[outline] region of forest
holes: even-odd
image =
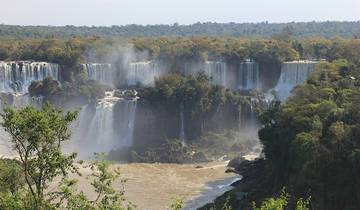
[[[240,160],[235,168],[244,176],[243,180],[235,184],[235,189],[217,200],[214,205],[223,204],[227,199],[235,209],[251,209],[254,201],[258,201],[275,195],[279,195],[278,199],[270,199],[258,209],[269,209],[267,207],[296,209],[299,199],[308,199],[309,209],[358,209],[360,195],[357,175],[359,171],[359,147],[358,130],[359,122],[358,118],[359,106],[359,76],[360,65],[358,57],[345,56],[340,59],[320,64],[304,85],[296,87],[293,94],[286,103],[274,102],[271,107],[260,114],[262,127],[259,132],[259,137],[263,147],[264,159],[260,159],[254,162]],[[236,196],[241,192],[247,192],[245,196]],[[291,194],[284,194],[284,189]]]
[[[268,23],[270,22],[253,23],[215,23],[209,22],[201,23],[197,23],[190,25],[179,25],[177,22],[172,25],[137,25],[111,26],[107,27],[101,26],[57,26],[27,26],[5,25],[0,25],[0,38],[20,39],[57,38],[67,38],[76,36],[83,37],[89,37],[93,36],[114,38],[117,37],[127,38],[134,37],[153,37],[176,36],[188,37],[197,36],[224,37],[237,37],[260,38],[269,38],[274,35],[281,32],[285,28],[292,31],[297,38],[321,37],[332,38],[338,37],[347,38],[360,37],[360,21],[346,22],[335,21],[319,22],[313,22]]]

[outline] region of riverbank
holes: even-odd
[[[232,188],[226,192],[209,203],[198,209],[202,210],[221,209],[225,202],[229,201],[228,202],[232,207],[236,206],[236,209],[244,209],[248,210],[252,209],[252,203],[254,202],[258,203],[262,201],[266,198],[275,194],[273,193],[282,189],[274,189],[271,183],[275,180],[268,180],[268,174],[266,168],[266,163],[264,159],[260,158],[254,160],[243,160],[234,165],[232,169],[235,173],[241,174],[242,179],[231,184]]]

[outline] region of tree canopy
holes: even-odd
[[[270,23],[269,22],[253,23],[215,23],[209,22],[201,23],[197,23],[190,25],[181,25],[177,24],[169,25],[131,25],[104,27],[84,26],[32,26],[0,25],[0,37],[6,37],[26,39],[27,38],[60,38],[78,36],[120,37],[149,37],[172,36],[194,36],[233,37],[264,37],[268,38],[276,34],[280,34],[285,30],[289,30],[297,37],[309,37],[313,36],[332,37],[341,37],[350,38],[360,35],[360,21],[339,22],[335,21],[319,22],[311,22]]]

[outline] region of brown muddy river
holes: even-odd
[[[231,173],[225,173],[227,162],[210,162],[212,163],[194,164],[144,164],[140,163],[128,164],[113,164],[112,168],[119,167],[121,174],[121,178],[128,180],[125,184],[125,195],[127,199],[136,205],[136,209],[143,210],[162,210],[168,209],[172,202],[177,198],[182,198],[185,204],[184,209],[195,209],[211,201],[226,191],[230,189],[229,184],[239,179],[238,175]],[[82,177],[71,177],[79,179],[79,189],[83,191],[93,199],[95,194],[90,187],[90,180],[86,178],[91,172],[89,169],[81,168]],[[15,153],[13,153],[8,145],[0,144],[0,156],[15,157]],[[114,182],[115,188],[121,189],[121,181]],[[49,190],[51,191],[56,188],[54,183]],[[196,167],[201,165],[201,168]]]
[[[113,167],[119,167],[121,174],[121,178],[126,179],[125,188],[125,195],[127,199],[136,205],[136,209],[145,210],[167,210],[176,197],[184,200],[185,205],[184,209],[195,209],[211,201],[215,198],[231,188],[228,185],[239,179],[238,175],[230,173],[225,173],[227,162],[211,162],[213,163],[197,164],[143,164],[139,163],[131,164],[114,164]],[[79,180],[79,188],[91,197],[95,196],[88,187],[90,181],[84,177],[92,172],[88,169],[82,169],[83,176]],[[117,189],[121,187],[120,180],[114,184]],[[203,168],[197,168],[200,164]]]

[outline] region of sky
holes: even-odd
[[[134,24],[171,24],[175,23],[184,24],[190,24],[198,22],[219,22],[223,23],[232,22],[242,23],[249,22],[261,22],[265,21],[274,22],[280,22],[325,21],[329,20],[344,21],[349,21],[360,20],[360,0],[175,0],[62,0],[0,0],[1,9],[0,16],[0,23],[4,24],[21,25],[73,25],[104,26]]]

